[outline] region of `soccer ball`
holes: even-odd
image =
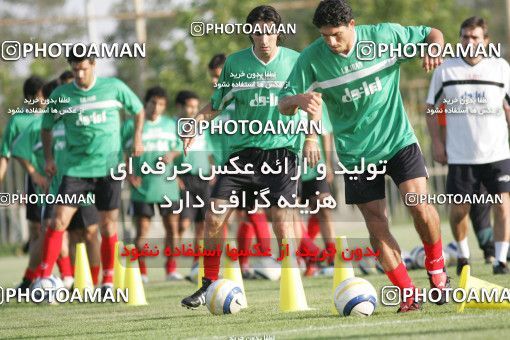
[[[342,316],[347,316],[351,315],[362,316],[368,316],[374,313],[377,303],[377,294],[375,288],[367,280],[357,277],[353,277],[343,281],[335,290],[334,300],[335,306],[341,317]]]
[[[261,278],[272,281],[276,281],[280,279],[281,273],[281,265],[272,258],[268,257],[263,257],[259,259],[259,264],[254,266],[253,268],[256,275]]]
[[[408,270],[414,268],[414,265],[413,260],[409,252],[402,250],[401,254],[401,258],[403,262]]]
[[[359,268],[361,272],[365,275],[377,274],[377,266],[376,268],[377,263],[375,259],[371,258],[362,258],[358,263]]]
[[[449,259],[448,264],[450,266],[456,265],[457,261],[457,246],[456,242],[451,242],[444,248],[443,252],[449,255]]]
[[[247,303],[246,298],[240,286],[232,280],[222,279],[216,281],[209,286],[206,293],[206,305],[210,312],[215,315],[230,314],[234,314],[240,312],[242,309],[247,307]]]
[[[57,290],[65,287],[61,279],[53,275],[48,278],[37,279],[31,287],[32,290],[37,289],[41,289],[43,292],[43,300],[52,303],[58,303],[55,299],[56,294],[58,294]],[[37,299],[39,300],[40,296]]]
[[[425,268],[425,254],[424,247],[422,246],[418,246],[414,248],[410,251],[410,256],[412,260],[414,269],[415,268]]]
[[[411,252],[411,258],[413,262],[414,268],[425,268],[425,260],[426,256],[425,254],[424,247],[422,246],[416,246]],[[449,266],[450,257],[449,253],[448,253],[443,250],[442,255],[444,260],[445,266]]]

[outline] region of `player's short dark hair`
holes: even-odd
[[[44,98],[48,99],[53,91],[60,85],[60,83],[59,79],[54,79],[46,83],[42,88],[42,93]]]
[[[149,88],[146,92],[144,99],[145,103],[149,102],[153,97],[164,98],[166,102],[167,100],[168,102],[168,96],[166,91],[163,87],[159,86],[156,86]]]
[[[208,69],[212,70],[223,66],[225,64],[226,58],[225,54],[221,53],[223,54],[217,54],[213,56],[209,62],[208,67]]]
[[[61,83],[64,83],[71,79],[74,79],[74,75],[72,71],[68,70],[62,72],[58,78]]]
[[[349,4],[344,0],[325,0],[320,2],[314,14],[313,20],[313,24],[319,29],[326,26],[336,27],[348,25],[351,20],[353,19],[352,10]]]
[[[81,44],[69,49],[69,54],[67,58],[67,60],[69,64],[79,62],[77,63],[82,62],[88,59],[90,63],[93,63],[95,59],[93,55],[87,55],[89,54],[90,46],[89,46]]]
[[[179,91],[176,96],[175,101],[176,104],[185,105],[187,100],[191,99],[195,99],[199,100],[199,96],[194,92],[193,91],[183,90],[184,91]]]
[[[277,26],[281,25],[282,21],[281,17],[274,7],[266,5],[261,5],[251,10],[246,19],[246,23],[253,25],[258,21],[269,22],[273,22]],[[280,33],[277,39],[277,45],[281,44],[285,38],[284,34]],[[253,42],[251,35],[249,39]]]
[[[24,98],[29,99],[34,98],[37,94],[38,91],[41,90],[44,85],[44,80],[41,78],[37,76],[32,76],[25,80],[25,81],[23,85],[23,90]]]
[[[473,29],[477,27],[481,27],[483,29],[484,37],[484,38],[488,38],[489,34],[488,33],[488,24],[482,17],[474,16],[463,21],[463,22],[460,27],[459,34],[460,37],[462,34],[462,30],[466,28],[470,28]]]

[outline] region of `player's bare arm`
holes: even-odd
[[[447,158],[445,144],[440,134],[440,127],[436,116],[431,114],[426,113],[426,120],[428,129],[431,136],[432,141],[433,153],[433,157],[435,161],[443,165],[447,163]],[[430,112],[435,109],[434,105],[427,104],[426,112]]]
[[[47,129],[41,128],[41,139],[42,141],[45,160],[46,165],[45,166],[45,171],[50,177],[55,175],[57,170],[53,155],[52,138],[53,140],[52,131]]]
[[[33,183],[42,188],[43,192],[47,192],[49,185],[48,179],[37,172],[33,165],[28,161],[22,158],[16,157],[16,158],[22,166],[32,179]]]
[[[136,157],[141,155],[143,152],[142,134],[145,114],[144,109],[143,109],[138,113],[137,113],[134,119],[135,124],[134,139],[132,154]]]
[[[6,171],[7,170],[8,160],[6,157],[0,157],[0,183],[2,183],[3,182]]]
[[[441,56],[435,57],[431,57],[427,53],[423,59],[422,67],[428,72],[433,70],[442,64],[443,60]],[[431,31],[427,37],[426,41],[429,45],[435,43],[439,45],[442,50],[444,43],[444,38],[442,32],[436,28],[432,28]]]
[[[217,111],[212,109],[212,105],[209,103],[201,109],[195,117],[196,124],[203,120],[210,121],[215,118],[220,111]],[[184,154],[186,155],[187,151],[190,147],[194,139],[193,137],[182,137]]]

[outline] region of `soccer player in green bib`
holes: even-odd
[[[3,181],[7,170],[8,162],[12,155],[11,154],[15,142],[24,131],[35,121],[40,120],[44,108],[43,101],[44,99],[42,91],[45,82],[39,77],[35,76],[31,76],[23,82],[24,105],[21,112],[17,112],[11,115],[8,122],[3,131],[1,147],[0,148],[0,185]],[[22,282],[16,287],[22,290],[28,288],[35,277],[38,262],[40,261],[40,256],[36,246],[36,242],[39,237],[41,226],[40,222],[41,218],[41,206],[27,202],[26,207],[26,218],[29,223],[29,262],[23,277]],[[32,168],[27,173],[25,179],[25,193],[28,195],[36,193],[35,189],[37,185],[42,186],[47,186],[47,179]]]
[[[66,138],[66,148],[64,156],[63,177],[58,193],[68,197],[77,197],[91,192],[95,194],[95,204],[100,213],[101,251],[101,259],[103,270],[102,284],[104,289],[111,289],[113,280],[114,246],[117,239],[117,222],[120,203],[121,182],[114,179],[111,175],[111,170],[116,169],[121,160],[121,138],[120,109],[124,108],[128,114],[135,114],[134,145],[134,155],[138,156],[143,152],[142,133],[144,114],[142,103],[129,87],[118,79],[95,77],[95,59],[70,55],[68,61],[75,76],[75,82],[58,87],[51,95],[48,110],[42,121],[41,137],[45,156],[45,171],[50,176],[56,175],[57,171],[52,148],[52,129],[58,120],[63,120]],[[41,265],[43,279],[50,276],[61,247],[63,231],[67,229],[72,218],[79,207],[71,202],[66,202],[70,205],[56,205],[52,222],[45,235]]]
[[[44,155],[42,147],[40,130],[43,116],[39,115],[39,117],[30,124],[16,140],[12,149],[12,155],[18,159],[29,174],[36,173],[47,180],[43,183],[34,185],[36,193],[57,196],[60,182],[62,178],[61,174],[52,177],[51,182],[46,177],[44,168],[45,164]],[[78,212],[73,217],[68,228],[74,239],[80,239],[81,232],[86,230],[88,239],[87,246],[90,261],[93,283],[97,284],[97,275],[99,271],[99,252],[94,255],[95,244],[92,237],[95,236],[97,244],[97,224],[99,220],[98,214],[94,205],[79,206]],[[71,261],[74,256],[70,258],[70,253],[74,253],[68,245],[68,239],[66,234],[60,255],[57,263],[60,270],[65,287],[70,289],[74,281]],[[58,165],[62,162],[62,154],[65,147],[65,134],[64,127],[62,122],[58,122],[52,131],[53,135],[54,147],[53,151]],[[44,202],[37,202],[42,209],[43,231],[50,222],[53,209],[53,205],[44,204]],[[43,86],[44,97],[49,99],[49,93],[58,86],[57,79]],[[41,234],[34,247],[39,255],[41,251],[41,245],[43,238]],[[35,278],[38,278],[39,273],[36,273]],[[63,169],[60,165],[56,169]],[[40,260],[40,254],[37,258]]]
[[[260,28],[259,33],[250,34],[251,46],[228,56],[210,103],[201,110],[196,117],[197,122],[206,119],[210,121],[234,101],[235,109],[231,114],[231,120],[258,120],[264,125],[271,120],[275,127],[278,121],[287,122],[291,120],[299,121],[299,117],[282,117],[277,109],[278,95],[299,55],[298,52],[279,46],[282,36],[268,31],[281,23],[281,18],[274,8],[269,6],[260,6],[253,9],[247,16],[247,23]],[[283,238],[289,238],[293,236],[292,229],[293,219],[291,210],[277,207],[278,200],[282,197],[290,202],[294,203],[298,183],[290,178],[295,176],[297,165],[297,155],[299,151],[298,134],[243,134],[239,131],[229,139],[230,159],[240,157],[235,162],[242,170],[246,164],[253,164],[254,175],[242,174],[223,174],[218,176],[212,192],[206,215],[205,232],[205,248],[214,249],[223,243],[222,236],[223,228],[235,208],[230,206],[223,212],[213,213],[212,206],[218,207],[227,203],[232,195],[241,196],[244,191],[247,196],[247,206],[256,199],[254,192],[268,187],[267,200],[271,206],[273,229],[280,245]],[[182,306],[193,309],[205,304],[205,296],[207,289],[213,281],[217,280],[220,267],[220,256],[204,256],[204,275],[201,288],[181,301]],[[289,166],[288,171],[273,175],[263,175],[260,170],[264,162],[275,169],[277,164],[287,162]],[[185,153],[194,138],[184,138]],[[234,167],[227,162],[228,170],[233,171]]]
[[[151,219],[155,214],[155,205],[157,205],[166,231],[165,246],[173,250],[178,244],[179,215],[174,213],[180,206],[179,200],[180,192],[177,180],[169,181],[167,177],[173,175],[174,159],[179,156],[182,150],[182,143],[177,134],[177,125],[174,119],[165,115],[168,100],[166,90],[159,86],[147,89],[144,100],[146,116],[142,134],[144,152],[142,156],[132,158],[133,174],[127,176],[131,186],[131,200],[130,213],[134,217],[137,229],[136,244],[139,250],[143,250],[150,227]],[[125,122],[122,131],[123,145],[128,151],[132,147],[135,122],[131,119]],[[184,278],[177,270],[175,257],[168,257],[166,264],[166,280],[180,280]],[[143,164],[148,164],[151,169],[157,169],[156,163],[161,162],[166,164],[164,173],[143,173]],[[138,258],[143,281],[148,283],[147,266],[144,258]],[[169,207],[165,206],[167,202],[164,196],[173,203]]]
[[[424,26],[403,26],[396,24],[362,25],[356,27],[350,6],[343,0],[324,0],[318,6],[314,15],[313,22],[323,36],[303,50],[289,79],[289,87],[283,90],[279,106],[281,113],[292,116],[299,107],[315,117],[320,117],[321,111],[315,108],[322,100],[326,103],[333,128],[333,133],[338,156],[347,171],[358,170],[358,176],[344,176],[346,204],[357,204],[364,218],[370,235],[371,244],[380,254],[379,260],[392,283],[402,289],[415,289],[400,256],[400,248],[390,232],[386,213],[385,190],[385,175],[378,175],[374,178],[369,171],[359,170],[362,157],[367,163],[373,163],[391,177],[400,190],[402,197],[409,193],[427,194],[426,180],[428,176],[423,157],[405,111],[399,89],[400,64],[403,60],[386,53],[371,59],[360,55],[360,47],[364,44],[400,44],[437,43],[443,47],[443,36],[439,30]],[[432,205],[420,203],[409,208],[417,231],[424,245],[426,256],[425,264],[431,286],[437,289],[439,304],[445,303],[449,280],[445,272],[438,213]],[[414,296],[402,302],[398,312],[405,312],[420,309],[420,303]],[[440,65],[441,59],[424,56],[423,67],[428,71]],[[305,156],[308,155],[313,163],[317,157],[313,150],[307,152],[305,143]]]

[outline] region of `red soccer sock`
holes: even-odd
[[[242,222],[239,226],[237,234],[237,240],[238,250],[247,251],[250,249],[251,243],[255,235],[255,231],[252,223]],[[249,257],[241,256],[243,257],[239,257],[240,265],[241,269],[248,268],[249,264]]]
[[[91,266],[91,270],[92,280],[94,285],[97,285],[99,281],[99,278],[100,266]]]
[[[33,281],[36,277],[36,271],[38,270],[32,270],[29,268],[27,268],[24,275],[24,279],[31,281]]]
[[[399,287],[401,290],[406,289],[413,289],[413,291],[415,287],[411,279],[408,274],[407,270],[403,262],[402,262],[394,269],[386,272],[387,277],[389,278],[393,285]]]
[[[320,249],[313,241],[309,236],[306,230],[303,227],[303,232],[302,237],[300,241],[299,248],[300,251],[305,252],[312,253],[316,253],[320,258]],[[307,261],[314,261],[317,259],[308,257],[304,259]]]
[[[103,284],[112,283],[113,281],[113,269],[114,265],[115,251],[114,246],[118,239],[116,234],[109,237],[104,236],[102,239],[100,249],[101,255],[101,259],[103,270]]]
[[[75,267],[72,263],[71,265],[71,269],[73,277],[74,277]]]
[[[204,264],[204,277],[213,281],[217,280],[218,278],[220,267],[221,255],[219,255],[215,253],[213,256],[204,256],[203,260]]]
[[[139,266],[141,275],[147,275],[147,268],[145,260],[144,260],[140,258],[138,259],[139,263]]]
[[[247,214],[247,217],[254,227],[257,240],[260,245],[261,251],[264,252],[270,249],[271,243],[271,239],[269,227],[265,213],[256,213],[254,214]]]
[[[177,265],[177,263],[174,257],[168,257],[166,263],[166,273],[167,275],[176,271]]]
[[[309,219],[307,228],[310,239],[314,240],[320,231],[320,225],[318,217],[314,215],[312,215]]]
[[[442,244],[441,237],[436,243],[431,245],[429,244],[423,243],[426,257],[425,262],[425,267],[429,274],[435,274],[442,273],[444,268],[444,262]]]
[[[55,263],[61,251],[63,236],[64,231],[55,230],[51,228],[47,228],[43,245],[42,255],[40,267],[40,277],[47,278],[51,276],[53,269]]]
[[[326,259],[327,263],[333,265],[336,252],[336,246],[334,242],[330,241],[326,241],[325,244],[325,248],[328,253],[332,256]]]
[[[73,276],[73,272],[71,268],[71,264],[70,257],[68,256],[64,257],[60,256],[57,260],[57,265],[61,274],[62,278],[67,277],[71,277]]]

